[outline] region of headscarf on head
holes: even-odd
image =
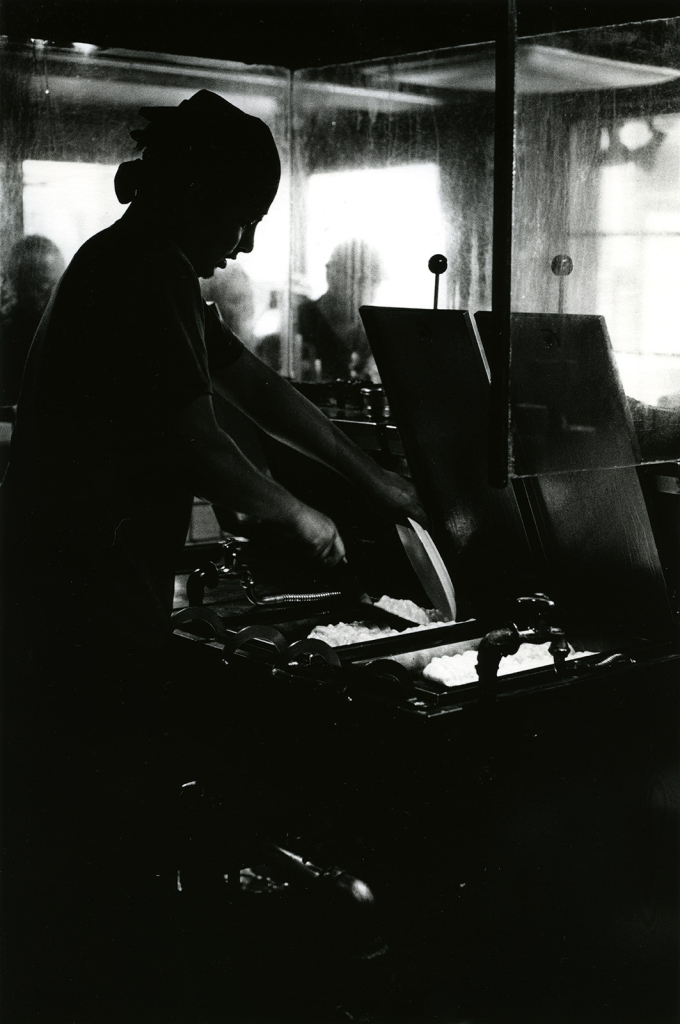
[[[117,197],[121,203],[130,203],[139,190],[148,185],[163,183],[166,187],[194,181],[214,182],[245,191],[255,201],[271,202],[278,186],[281,170],[279,156],[271,131],[261,119],[246,113],[213,92],[202,90],[176,107],[144,107],[139,113],[150,122],[148,126],[129,133],[143,152],[142,160],[127,161],[119,166],[114,183]]]

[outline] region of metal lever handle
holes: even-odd
[[[448,265],[446,257],[441,254],[435,254],[428,260],[428,268],[435,276],[434,299],[433,309],[438,309],[439,282],[439,278],[442,273],[446,272]]]
[[[551,269],[553,274],[559,278],[558,314],[562,314],[564,310],[564,279],[573,271],[573,262],[570,256],[563,254],[558,254],[553,259],[551,263]]]

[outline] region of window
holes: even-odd
[[[433,279],[426,266],[430,256],[443,250],[445,243],[440,193],[439,169],[435,163],[419,163],[393,167],[317,173],[310,175],[307,197],[307,283],[312,298],[318,298],[326,289],[326,264],[336,246],[352,239],[361,239],[377,250],[383,274],[374,298],[375,304],[394,306],[432,307]]]
[[[114,194],[113,181],[117,166],[66,161],[24,160],[23,165],[23,209],[24,231],[26,235],[39,234],[50,238],[59,248],[68,263],[81,245],[92,235],[108,226],[125,212]]]
[[[605,162],[600,172],[597,281],[597,311],[605,316],[626,393],[649,404],[680,404],[680,330],[677,295],[680,260],[680,114],[666,114],[647,120],[632,119],[601,133]]]

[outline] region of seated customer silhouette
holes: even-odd
[[[255,310],[253,287],[248,275],[242,267],[233,263],[226,269],[216,268],[214,276],[200,281],[202,295],[205,301],[214,303],[217,307],[224,323],[249,349],[254,350],[253,334]]]
[[[0,405],[7,406],[17,404],[25,363],[32,340],[52,292],[65,268],[65,261],[59,249],[49,238],[39,235],[29,235],[17,242],[10,251],[6,275],[7,299],[0,311]]]
[[[334,249],[326,266],[327,291],[317,300],[303,300],[298,309],[298,332],[302,335],[304,355],[317,370],[316,375],[322,379],[349,378],[370,379],[378,377],[358,310],[362,305],[372,303],[383,275],[378,252],[364,241],[355,239],[341,243]]]
[[[201,294],[206,303],[215,305],[222,322],[246,347],[259,356],[254,330],[255,303],[252,283],[246,271],[234,261],[230,261],[226,269],[216,268],[212,277],[200,279]],[[215,417],[220,428],[229,434],[241,450],[260,471],[269,473],[258,429],[252,421],[218,392],[214,392],[212,398]],[[212,507],[221,530],[231,532],[243,532],[240,526],[243,515],[216,503]]]

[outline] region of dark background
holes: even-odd
[[[0,13],[0,31],[16,40],[38,38],[57,43],[86,42],[103,46],[181,54],[297,68],[368,59],[488,40],[493,37],[496,0],[4,0]],[[530,35],[680,15],[679,0],[524,0],[518,0],[518,34]]]

